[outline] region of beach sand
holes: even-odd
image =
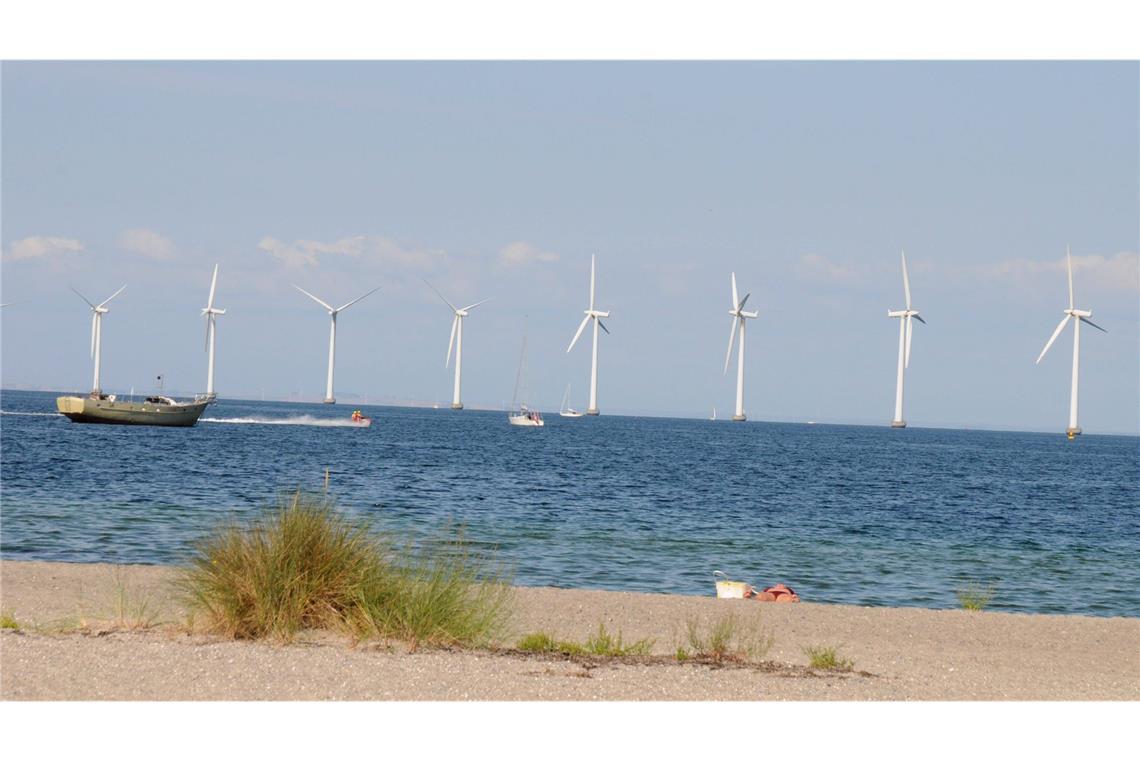
[[[183,612],[169,584],[176,571],[168,567],[0,561],[0,606],[20,627],[0,633],[0,698],[11,700],[777,700],[1140,700],[1140,619],[1021,614],[815,604],[780,604],[673,595],[518,587],[509,646],[523,634],[541,631],[581,643],[602,624],[628,641],[652,637],[654,658],[595,660],[484,651],[409,651],[407,646],[353,645],[346,637],[325,633],[306,635],[292,645],[234,641],[185,632]],[[671,657],[685,638],[687,620],[699,620],[704,627],[729,614],[774,636],[763,666],[745,667],[676,663]],[[802,648],[813,645],[838,646],[840,655],[855,662],[853,672],[812,671]]]

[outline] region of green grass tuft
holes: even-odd
[[[838,655],[838,647],[830,646],[808,646],[803,650],[809,659],[809,668],[837,671],[849,671],[853,669],[855,663],[851,660],[842,658]]]
[[[558,653],[566,655],[588,655],[602,657],[619,657],[647,655],[651,652],[654,640],[650,639],[641,639],[628,645],[624,643],[620,631],[615,637],[606,630],[604,624],[600,623],[598,631],[588,639],[584,645],[569,641],[561,641],[544,632],[528,634],[518,642],[517,647],[520,651],[539,653]]]
[[[959,602],[963,609],[974,611],[981,611],[991,602],[996,594],[996,587],[992,584],[984,587],[975,583],[971,583],[966,586],[958,589],[956,593]]]
[[[437,542],[417,551],[410,547],[397,550],[370,531],[368,524],[351,522],[336,512],[327,498],[296,493],[246,524],[228,523],[203,540],[179,581],[194,620],[203,620],[208,629],[239,639],[272,638],[288,642],[304,629],[346,630],[361,638],[392,638],[417,644],[477,645],[486,643],[501,630],[509,611],[510,587],[499,573],[487,572],[485,561],[468,553],[461,536]]]
[[[686,656],[690,656],[718,661],[726,660],[757,661],[763,659],[772,646],[774,639],[761,625],[758,615],[751,620],[741,623],[734,614],[727,614],[713,623],[707,633],[702,633],[698,619],[687,620],[687,640],[688,646],[685,650]]]
[[[0,612],[0,629],[11,630],[20,630],[20,625],[13,614],[5,611],[6,612]]]

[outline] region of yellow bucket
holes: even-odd
[[[745,598],[749,585],[745,582],[729,580],[727,574],[720,571],[714,571],[714,576],[717,594],[717,598],[737,599],[741,599]]]

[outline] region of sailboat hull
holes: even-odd
[[[107,398],[62,396],[57,398],[57,410],[73,422],[82,423],[187,427],[194,426],[210,401],[206,400],[188,403],[158,404],[147,402],[125,402]]]

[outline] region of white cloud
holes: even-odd
[[[143,228],[133,228],[125,231],[120,235],[119,243],[126,250],[156,260],[170,260],[175,257],[173,244],[170,240],[156,232]]]
[[[555,262],[560,258],[558,254],[542,250],[524,241],[517,241],[511,243],[500,250],[498,256],[500,265],[508,267],[519,266],[538,262],[547,263]]]
[[[1111,256],[1094,254],[1072,257],[1075,285],[1078,293],[1082,285],[1099,290],[1123,290],[1133,292],[1140,291],[1140,253],[1124,251]],[[1065,257],[1050,261],[1038,261],[1026,259],[1010,259],[982,267],[980,274],[985,277],[1012,281],[1019,284],[1036,283],[1046,276],[1055,276],[1065,280],[1067,265]]]
[[[844,282],[849,282],[859,279],[856,271],[848,264],[834,262],[821,255],[815,254],[803,254],[795,268],[800,275],[810,280],[826,280]]]
[[[9,253],[6,258],[13,261],[18,260],[44,257],[58,254],[83,252],[85,248],[83,243],[77,239],[53,237],[35,236],[21,239],[11,244]]]
[[[358,259],[363,263],[391,269],[428,269],[443,255],[441,251],[432,251],[407,249],[386,238],[369,236],[353,236],[330,242],[310,240],[297,240],[290,243],[285,243],[275,238],[267,236],[258,243],[258,247],[284,263],[286,267],[296,269],[319,266],[322,259],[327,260],[346,257]]]

